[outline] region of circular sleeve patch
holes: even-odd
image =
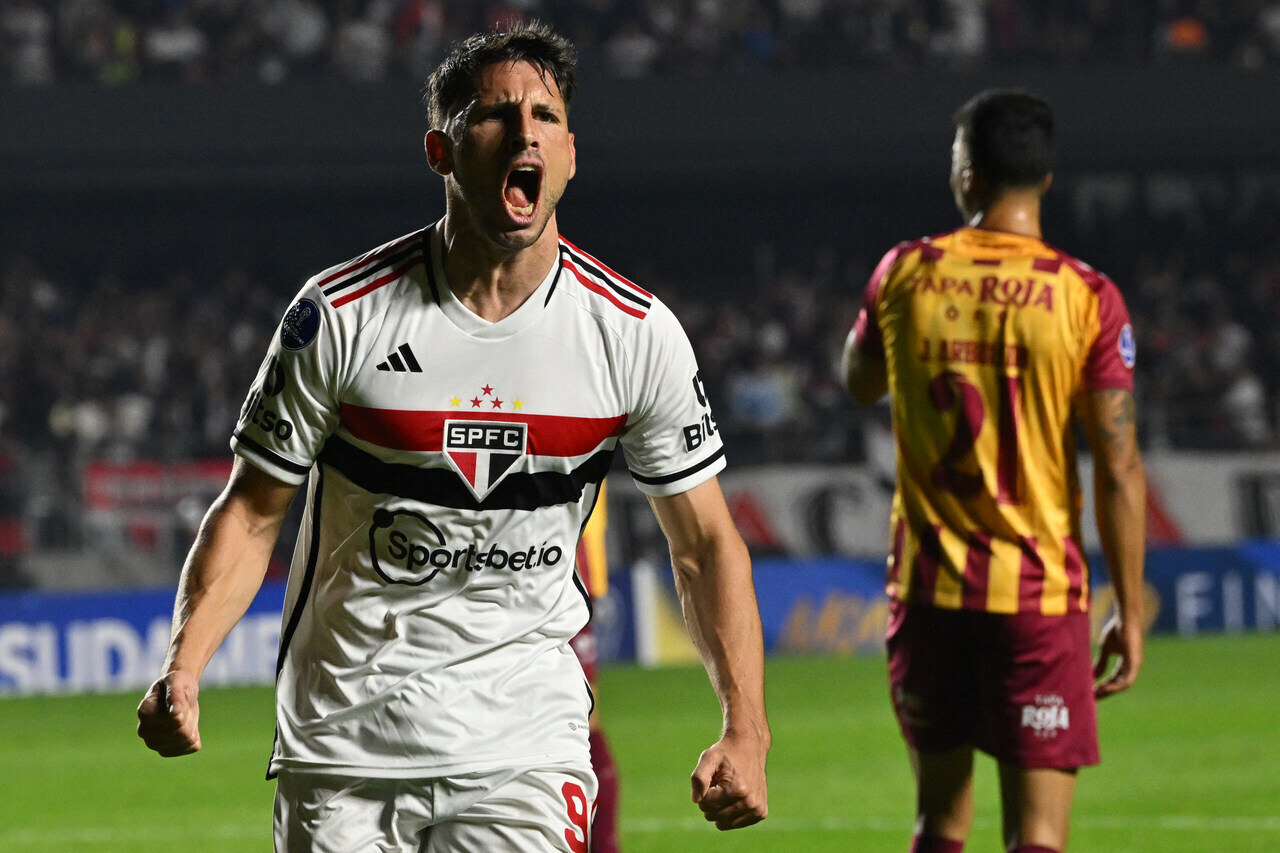
[[[1121,329],[1119,334],[1118,345],[1119,353],[1121,360],[1125,367],[1131,369],[1135,366],[1136,360],[1136,342],[1131,324],[1126,323]]]
[[[281,342],[285,349],[292,351],[301,350],[314,341],[320,327],[320,313],[317,306],[312,300],[304,298],[295,303],[286,313],[282,322],[280,334]]]

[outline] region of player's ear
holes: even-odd
[[[1039,187],[1040,195],[1043,196],[1049,189],[1053,181],[1053,173],[1049,172],[1043,179]]]
[[[569,173],[568,177],[571,179],[576,175],[576,152],[574,144],[574,134],[569,132],[568,137],[570,158]]]
[[[451,174],[454,169],[452,161],[452,140],[441,130],[434,129],[428,131],[424,139],[424,147],[430,167],[438,174],[445,176]]]

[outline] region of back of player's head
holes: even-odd
[[[454,44],[450,52],[426,81],[422,101],[427,110],[430,128],[443,130],[459,108],[466,104],[476,92],[478,77],[483,70],[493,65],[517,62],[528,62],[555,81],[567,110],[575,89],[576,57],[573,44],[541,21],[516,21],[504,28],[476,34]]]
[[[988,89],[971,98],[953,117],[956,127],[964,131],[973,170],[994,189],[1021,188],[1037,185],[1052,172],[1054,159],[1053,118],[1051,109],[1046,101],[1023,91],[1010,89]]]

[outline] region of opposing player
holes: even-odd
[[[597,779],[597,795],[592,823],[591,853],[616,853],[619,849],[618,835],[619,781],[617,767],[602,724],[598,707],[593,707],[589,722],[589,740],[591,764]],[[593,602],[604,597],[608,591],[606,534],[607,530],[607,485],[602,481],[595,507],[583,530],[578,546],[576,568],[589,596]],[[570,642],[590,685],[595,693],[598,661],[598,646],[592,622],[588,622]]]
[[[998,759],[1006,848],[1022,853],[1065,850],[1077,769],[1099,761],[1094,700],[1129,688],[1142,665],[1145,480],[1135,435],[1133,388],[1134,343],[1126,309],[1116,286],[1105,276],[1041,241],[1040,203],[1052,180],[1053,120],[1047,103],[1023,92],[996,89],[977,95],[957,113],[950,182],[967,226],[951,233],[901,244],[888,253],[871,278],[844,356],[845,385],[864,403],[890,393],[898,450],[887,586],[891,599],[888,651],[892,699],[917,777],[916,853],[956,853],[962,849],[972,820],[972,763],[975,748]],[[1072,413],[1081,419],[1094,457],[1098,527],[1118,602],[1118,614],[1104,630],[1097,666],[1090,666],[1088,573],[1081,547]]]
[[[258,589],[286,507],[306,482],[307,509],[290,573],[279,659],[276,741],[269,767],[276,777],[275,836],[277,850],[587,851],[596,782],[588,759],[591,692],[568,642],[587,621],[589,603],[573,567],[578,536],[618,444],[668,537],[687,620],[723,706],[723,734],[701,757],[692,776],[692,796],[708,820],[724,830],[753,824],[766,816],[765,759],[770,740],[764,710],[762,637],[748,558],[715,478],[725,464],[689,342],[662,302],[560,237],[554,211],[577,164],[567,113],[574,87],[572,47],[541,24],[520,24],[459,42],[427,82],[427,159],[446,185],[444,219],[318,275],[306,284],[280,325],[233,436],[236,463],[228,486],[209,511],[182,573],[165,670],[139,705],[139,735],[163,756],[200,749],[198,685],[201,672]]]

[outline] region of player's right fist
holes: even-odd
[[[201,748],[198,726],[199,708],[197,700],[198,686],[195,680],[182,671],[175,671],[164,676],[153,683],[138,707],[138,734],[149,748],[166,757],[180,756],[196,752]]]

